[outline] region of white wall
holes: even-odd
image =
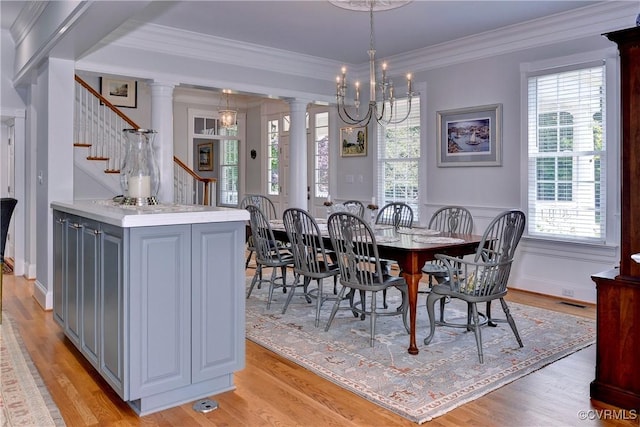
[[[0,158],[0,170],[4,178],[8,159],[6,155],[7,145],[6,133],[10,124],[14,125],[14,193],[18,203],[13,213],[14,271],[15,275],[24,275],[28,270],[29,259],[28,252],[30,248],[35,248],[35,239],[28,244],[26,230],[28,206],[28,201],[26,195],[27,168],[25,164],[26,158],[25,121],[26,112],[24,99],[26,90],[14,88],[12,81],[14,59],[13,56],[14,46],[9,30],[2,30],[0,36],[0,110],[3,136],[1,140],[3,154]],[[6,182],[1,180],[2,190],[2,196],[6,195]]]
[[[37,81],[37,99],[35,103],[39,112],[36,125],[37,133],[36,138],[37,142],[36,167],[37,180],[36,201],[37,277],[34,289],[34,296],[45,309],[51,309],[53,305],[53,223],[53,217],[50,203],[56,201],[73,200],[73,125],[75,93],[74,86],[74,61],[50,58],[47,64],[41,68]]]

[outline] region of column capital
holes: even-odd
[[[302,110],[306,112],[307,106],[312,102],[311,100],[296,98],[291,98],[293,99],[288,99],[287,101],[290,107],[290,110],[293,111],[294,109],[298,111]]]
[[[176,82],[160,81],[155,80],[153,81],[149,81],[148,84],[151,87],[159,87],[174,88],[180,84]]]

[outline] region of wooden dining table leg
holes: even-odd
[[[412,272],[403,269],[403,275],[408,285],[409,313],[410,317],[409,321],[410,329],[410,344],[408,349],[408,353],[416,356],[419,352],[416,343],[416,330],[417,308],[418,288],[420,279],[422,278],[422,272]]]

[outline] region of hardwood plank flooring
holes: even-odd
[[[69,426],[350,426],[410,426],[415,424],[349,392],[250,341],[246,342],[246,368],[235,375],[236,390],[212,397],[219,402],[220,408],[207,414],[198,413],[188,404],[140,418],[117,396],[66,338],[50,312],[42,309],[32,296],[33,282],[11,275],[4,275],[3,309],[17,324],[26,346],[45,383]],[[616,408],[589,399],[589,383],[594,379],[595,349],[591,346],[431,421],[424,425],[431,427],[462,426],[640,426],[640,417],[631,412],[618,412]],[[581,308],[560,304],[558,299],[514,290],[509,293],[510,300],[595,319],[595,308],[591,305]],[[599,419],[595,410],[609,410],[604,419]],[[579,419],[579,411],[589,411],[589,420]]]

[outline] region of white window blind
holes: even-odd
[[[237,139],[220,140],[221,148],[220,183],[220,205],[227,205],[236,206],[238,203],[238,186],[239,182],[238,178],[239,144]]]
[[[605,65],[599,65],[549,74],[528,77],[528,232],[530,236],[554,238],[565,240],[583,240],[603,243],[605,239],[606,209],[605,191],[606,187],[605,94]]]
[[[268,146],[267,159],[268,164],[267,167],[267,175],[268,195],[279,195],[280,191],[279,173],[280,159],[280,144],[279,119],[268,120],[267,125],[267,142]]]
[[[313,167],[314,173],[313,181],[314,189],[314,197],[319,198],[326,198],[329,194],[329,112],[321,112],[314,115],[315,121],[314,150],[314,163]]]
[[[411,113],[408,119],[398,124],[378,127],[378,165],[377,169],[378,177],[377,202],[379,206],[392,202],[403,202],[412,207],[414,214],[414,222],[419,221],[420,214],[419,209],[419,168],[421,152],[420,147],[420,97],[413,97],[411,104]],[[396,100],[394,116],[397,112],[397,117],[404,117],[408,108],[407,98]]]

